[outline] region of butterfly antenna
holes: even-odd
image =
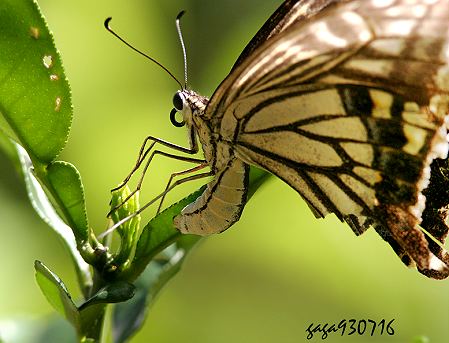
[[[184,78],[185,84],[183,89],[186,89],[187,87],[188,76],[187,69],[187,57],[186,50],[180,24],[180,20],[181,18],[185,13],[184,9],[177,15],[176,20],[176,26],[178,34],[182,49],[184,62]]]
[[[184,88],[183,87],[181,83],[166,67],[156,60],[133,46],[125,40],[110,28],[109,24],[113,17],[109,17],[105,20],[104,24],[105,28],[112,34],[127,46],[136,52],[145,57],[156,64],[157,65],[170,75],[178,84],[181,88],[182,89]]]

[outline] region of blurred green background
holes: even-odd
[[[273,177],[249,202],[240,221],[225,233],[205,240],[188,258],[182,271],[170,282],[154,305],[143,329],[133,338],[131,342],[306,342],[306,328],[312,323],[337,323],[342,319],[394,319],[395,336],[328,336],[328,342],[418,342],[417,337],[424,336],[431,342],[445,342],[449,336],[449,281],[434,281],[404,267],[386,243],[372,230],[358,238],[333,216],[317,221],[295,191]],[[220,1],[202,0],[66,1],[39,0],[39,4],[55,36],[73,92],[74,120],[68,143],[60,158],[74,163],[81,173],[85,187],[90,224],[98,233],[105,229],[110,189],[120,182],[132,166],[144,136],[151,134],[185,146],[187,142],[185,130],[172,127],[168,117],[176,84],[156,66],[126,48],[102,28],[104,19],[113,16],[111,26],[137,47],[151,54],[182,79],[183,72],[181,52],[173,19],[182,8],[188,11],[182,21],[189,62],[189,85],[201,94],[210,96],[229,70],[246,43],[282,1],[278,0],[232,0]],[[0,154],[0,259],[3,263],[0,290],[0,319],[13,318],[43,319],[54,314],[34,282],[33,260],[40,259],[61,277],[75,296],[79,295],[69,257],[53,234],[32,210],[20,181],[4,155]],[[164,187],[170,172],[183,169],[186,165],[161,158],[156,161],[144,185],[142,201],[148,200]],[[202,182],[180,188],[169,197],[167,205],[200,186]]]

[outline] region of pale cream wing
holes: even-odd
[[[418,227],[425,202],[422,192],[429,180],[430,165],[433,159],[446,157],[448,148],[444,118],[448,111],[448,93],[449,87],[448,52],[449,1],[366,0],[354,1],[331,7],[310,20],[291,27],[259,48],[224,81],[212,98],[206,112],[221,138],[234,147],[236,155],[244,161],[264,168],[280,177],[299,192],[318,216],[333,213],[350,224],[356,233],[362,233],[371,223],[408,265],[413,259],[424,273],[433,277],[447,277],[447,267],[430,252],[426,239]]]

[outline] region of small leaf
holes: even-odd
[[[117,230],[120,236],[120,248],[114,259],[113,263],[123,268],[127,268],[128,265],[132,260],[138,237],[140,230],[141,215],[136,215],[118,227]],[[110,216],[114,224],[127,217],[135,213],[140,209],[139,196],[139,191],[132,194],[127,184],[125,186],[112,192],[111,205],[111,214]]]
[[[89,266],[84,260],[77,249],[75,238],[73,233],[69,226],[61,219],[48,199],[41,185],[32,172],[33,168],[30,158],[24,149],[19,145],[15,143],[15,145],[20,162],[22,166],[22,170],[27,190],[28,196],[35,210],[38,214],[61,238],[66,248],[70,253],[74,262],[80,283],[84,289],[82,290],[85,294],[92,284],[92,279]]]
[[[43,18],[35,1],[23,0],[1,0],[0,5],[0,114],[4,115],[0,123],[0,128],[24,147],[32,158],[47,163],[55,159],[67,140],[72,118],[72,109],[70,91],[64,72],[59,54],[54,45],[53,38]]]
[[[135,292],[135,287],[134,285],[124,281],[116,281],[118,282],[111,283],[102,288],[94,295],[79,307],[80,312],[81,311],[92,305],[100,304],[115,303],[127,301],[133,297]]]
[[[36,280],[42,292],[54,309],[70,322],[75,328],[79,328],[80,319],[78,310],[73,302],[69,293],[66,287],[59,277],[49,270],[44,264],[39,261],[35,261]]]
[[[116,223],[132,214],[136,212],[140,209],[139,194],[138,190],[132,196],[128,184],[119,189],[112,192],[110,204],[111,210],[111,218],[115,224]],[[120,235],[123,235],[126,230],[130,229],[134,230],[139,228],[137,227],[132,228],[132,226],[138,226],[139,223],[127,224],[137,217],[139,222],[140,222],[140,216],[138,215],[125,223],[116,228]]]
[[[88,240],[88,224],[84,196],[84,191],[80,175],[76,168],[70,163],[61,161],[57,161],[50,164],[47,168],[47,177],[49,185],[61,201],[62,210],[69,221],[74,232],[76,240],[79,244],[82,244]]]
[[[81,331],[84,337],[80,342],[89,342],[89,339],[94,339],[94,342],[98,342],[102,332],[106,311],[106,305],[109,303],[114,303],[126,301],[133,297],[135,293],[135,286],[129,283],[122,281],[118,281],[113,283],[109,284],[102,288],[92,297],[79,307],[81,318]]]
[[[171,206],[150,221],[144,228],[138,242],[133,263],[130,271],[133,275],[130,280],[131,280],[138,276],[144,270],[146,266],[157,254],[180,238],[182,234],[177,230],[175,228],[173,224],[173,218],[180,213],[183,208],[197,199],[203,192],[205,187],[202,187],[201,189],[188,196],[177,203]]]

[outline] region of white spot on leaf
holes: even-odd
[[[50,55],[45,55],[42,60],[44,65],[47,69],[51,68],[53,65],[53,57]]]

